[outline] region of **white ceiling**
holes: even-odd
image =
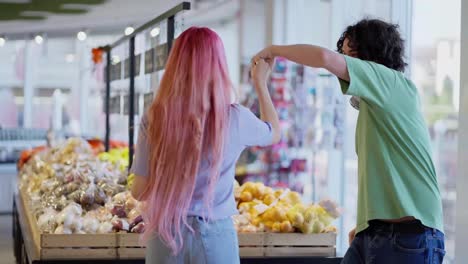
[[[51,14],[45,21],[22,21],[0,22],[0,35],[5,35],[9,38],[22,38],[27,35],[38,33],[46,33],[50,36],[64,36],[68,34],[75,34],[77,31],[85,29],[91,32],[103,32],[122,29],[129,24],[136,27],[156,17],[183,1],[181,0],[107,0],[107,2],[101,5],[91,7],[88,13],[80,15],[59,15]],[[7,0],[11,2],[26,0]],[[4,0],[0,0],[0,2],[7,2]]]

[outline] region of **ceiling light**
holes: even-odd
[[[0,36],[0,47],[3,47],[5,45],[6,41],[6,39],[5,38]]]
[[[35,42],[40,45],[41,44],[42,44],[44,39],[43,38],[41,35],[37,35],[36,37],[35,35]]]
[[[77,38],[79,41],[83,41],[86,40],[87,36],[87,34],[83,31],[81,31],[77,33]]]
[[[154,27],[156,28],[153,28],[150,32],[151,37],[155,37],[159,35],[160,33],[160,28],[158,27]]]
[[[134,32],[134,28],[130,26],[128,27],[126,27],[124,33],[125,31],[125,35],[127,36],[130,35]]]
[[[120,57],[116,55],[115,55],[111,57],[112,64],[114,65],[120,62]]]

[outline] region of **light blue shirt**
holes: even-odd
[[[225,142],[224,153],[221,162],[220,176],[215,188],[214,200],[213,205],[211,219],[216,220],[226,218],[238,213],[234,197],[233,189],[233,185],[235,173],[235,165],[241,153],[246,147],[253,146],[266,146],[272,144],[273,136],[271,125],[258,119],[251,111],[244,107],[236,104],[230,106],[229,123],[229,128]],[[207,192],[208,184],[208,178],[211,170],[207,158],[202,158],[198,174],[196,178],[196,184],[189,211],[190,216],[208,217],[208,211],[204,204],[204,196]],[[141,122],[136,150],[131,172],[139,176],[149,176],[149,156],[150,148],[147,136],[148,121],[145,114]]]

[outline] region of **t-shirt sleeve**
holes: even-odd
[[[263,121],[258,118],[248,109],[240,105],[236,105],[235,110],[238,115],[238,128],[239,141],[241,145],[246,146],[267,146],[272,144],[273,140],[273,133],[272,128],[270,123]]]
[[[149,145],[147,133],[148,123],[147,115],[145,113],[140,124],[139,129],[137,144],[135,147],[135,154],[130,172],[136,175],[145,177],[149,176]]]
[[[383,108],[391,99],[393,93],[398,92],[394,88],[398,72],[377,63],[362,60],[344,55],[345,58],[350,78],[349,82],[339,79],[340,85],[343,93],[350,95],[357,96],[371,104],[373,104]]]

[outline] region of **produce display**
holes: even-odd
[[[128,149],[113,149],[109,153],[103,152],[97,155],[89,143],[79,138],[71,138],[64,143],[53,148],[46,149],[35,154],[23,166],[20,172],[20,188],[29,195],[31,210],[37,219],[38,225],[42,232],[60,234],[107,233],[117,231],[142,232],[145,227],[141,217],[138,203],[131,195],[127,188]]]
[[[123,171],[127,169],[129,164],[129,149],[125,147],[126,148],[116,148],[112,149],[108,152],[102,152],[98,154],[98,156],[99,160],[103,161],[107,161],[119,167],[119,169]]]
[[[317,204],[306,205],[302,203],[300,194],[288,189],[279,189],[275,190],[260,183],[247,182],[241,186],[235,183],[235,196],[238,203],[238,209],[240,214],[233,217],[238,232],[279,232],[283,233],[300,232],[306,234],[332,232],[336,232],[336,227],[332,226],[332,221],[339,216],[339,211],[335,203],[329,200],[324,200]]]
[[[87,141],[77,138],[73,138],[60,145],[37,152],[23,165],[20,174],[20,188],[27,194],[33,215],[37,218],[38,226],[43,233],[66,234],[83,234],[106,233],[121,231],[140,233],[144,231],[145,224],[141,216],[140,205],[131,195],[129,191],[134,179],[134,175],[128,176],[128,148],[113,149],[108,152],[96,153],[95,149]],[[336,228],[332,226],[332,222],[339,214],[336,204],[328,200],[315,204],[307,205],[303,204],[300,193],[286,189],[274,189],[266,186],[262,183],[247,182],[240,187],[236,181],[234,187],[239,214],[233,217],[238,232],[279,232],[284,233],[299,232],[307,234],[329,232],[336,232]]]
[[[18,169],[21,169],[23,166],[34,154],[44,150],[47,147],[43,146],[39,146],[32,149],[23,150],[20,154],[17,164]]]

